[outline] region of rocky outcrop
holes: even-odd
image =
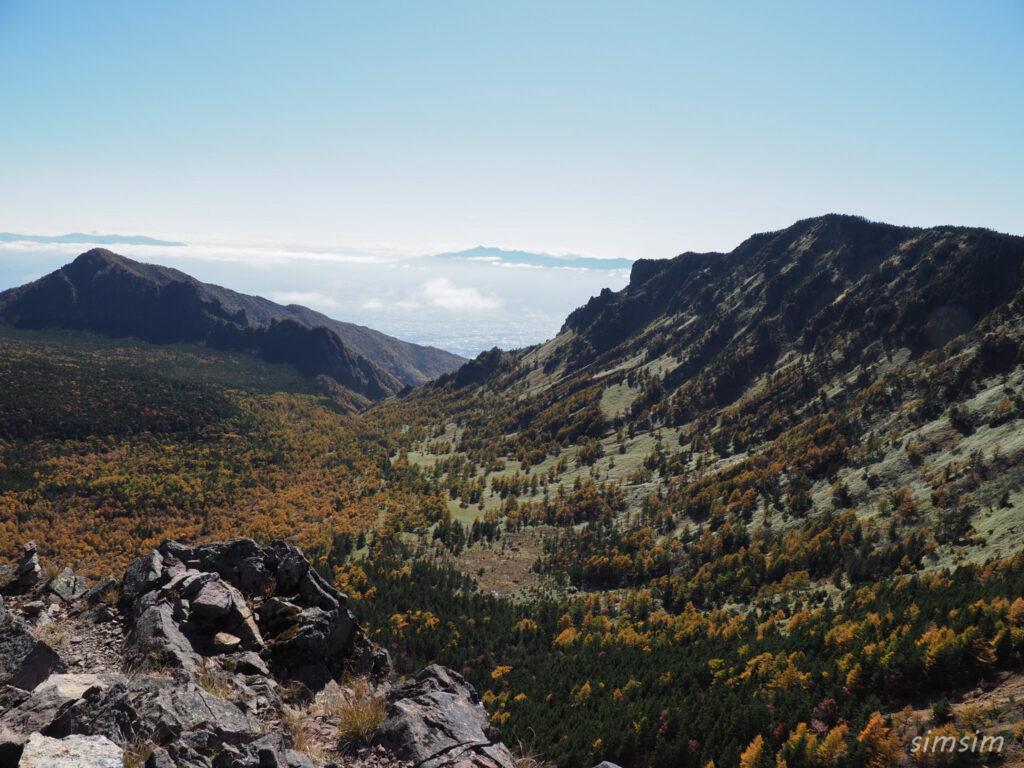
[[[190,547],[171,540],[132,564],[124,576],[123,597],[126,612],[136,620],[125,647],[128,663],[139,669],[165,666],[195,674],[201,658],[247,652],[257,653],[278,678],[298,682],[315,692],[347,672],[385,677],[392,670],[388,654],[372,644],[347,606],[348,599],[320,576],[296,547],[279,541],[263,548],[248,538]]]
[[[391,658],[372,644],[348,607],[347,598],[321,577],[297,548],[279,541],[265,547],[245,538],[232,541],[194,546],[169,541],[131,564],[121,584],[120,609],[110,595],[116,584],[109,578],[90,588],[69,569],[0,604],[0,766],[65,766],[51,756],[69,749],[78,761],[66,765],[121,766],[126,754],[135,760],[145,746],[145,768],[319,768],[309,754],[341,756],[335,721],[324,715],[324,701],[341,707],[354,694],[338,684],[346,674],[367,675],[374,684],[367,689],[379,703],[388,695],[389,712],[373,745],[362,745],[352,765],[362,768],[397,768],[414,764],[421,768],[512,768],[512,758],[470,684],[449,669],[432,665],[412,682],[390,689]],[[296,749],[310,732],[318,739],[318,751],[305,754]],[[83,658],[92,661],[82,672],[66,672],[67,662],[81,670]],[[54,638],[54,648],[39,638]]]
[[[122,746],[130,742],[164,744],[176,743],[186,732],[205,732],[210,744],[216,746],[247,743],[260,735],[260,725],[254,713],[245,712],[237,705],[207,692],[194,683],[146,675],[139,675],[117,683],[105,691],[98,686],[89,689],[69,707],[64,707],[45,731],[53,735],[83,733],[103,735]]]
[[[488,714],[481,703],[474,688],[458,674],[449,669],[431,664],[412,681],[394,689],[391,699],[391,708],[377,735],[378,741],[393,750],[400,758],[412,761],[421,768],[512,768],[513,760],[511,753],[500,740],[500,733],[490,723]]]

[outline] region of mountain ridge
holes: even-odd
[[[308,375],[327,374],[357,393],[376,399],[398,392],[406,386],[420,384],[453,367],[462,359],[445,351],[401,341],[371,329],[333,319],[298,305],[283,306],[271,301],[202,282],[177,269],[138,262],[105,249],[95,248],[80,255],[72,263],[34,282],[0,293],[0,318],[18,327],[33,328],[60,326],[123,336],[133,335],[160,343],[175,341],[201,341],[223,349],[252,349],[271,362],[289,362]]]
[[[605,354],[663,314],[684,314],[699,322],[713,315],[726,322],[737,322],[734,334],[743,330],[739,321],[752,322],[764,345],[785,346],[797,343],[808,350],[840,326],[856,328],[855,318],[867,315],[870,326],[859,335],[892,331],[918,352],[935,345],[928,338],[906,336],[912,327],[928,332],[926,314],[945,306],[961,308],[973,320],[1012,296],[1011,286],[1020,286],[1023,239],[982,229],[958,227],[913,228],[870,222],[859,217],[832,214],[800,221],[781,231],[753,235],[727,254],[689,252],[668,260],[640,260],[634,264],[629,285],[618,294],[606,290],[569,315],[562,329],[576,334],[575,353],[580,360]],[[902,291],[914,294],[910,307],[884,307]],[[906,285],[886,288],[885,277],[894,278],[902,268],[907,268]],[[874,308],[867,306],[868,297],[874,297]]]

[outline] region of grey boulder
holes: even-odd
[[[0,617],[0,685],[10,685],[26,690],[30,690],[54,673],[65,671],[65,667],[56,652],[44,642],[35,638],[24,623],[7,612]]]
[[[166,603],[158,603],[147,608],[136,620],[126,639],[125,646],[125,662],[130,669],[147,670],[166,667],[174,669],[181,669],[192,676],[200,670],[200,658],[174,619],[172,606]]]
[[[490,725],[489,718],[473,687],[454,671],[438,665],[430,665],[413,680],[392,690],[390,711],[378,731],[376,741],[393,751],[400,759],[412,761],[420,768],[513,768],[513,756],[500,740],[500,733]]]
[[[66,567],[50,581],[46,588],[66,603],[70,603],[87,592],[87,586],[83,578],[77,577],[70,568]]]
[[[33,732],[44,732],[57,717],[62,708],[79,698],[89,688],[95,685],[104,685],[97,675],[57,675],[52,676],[38,686],[30,693],[25,693],[19,697],[0,696],[0,730],[5,729],[10,733],[18,734],[24,737]]]
[[[74,735],[61,739],[50,738],[34,732],[24,746],[18,768],[123,768],[124,762],[123,750],[104,736],[90,736]]]
[[[236,748],[228,747],[221,751],[212,762],[213,768],[315,768],[314,764],[305,756],[298,752],[287,748],[282,734],[272,733],[241,747]]]
[[[56,735],[67,733],[103,734],[119,745],[132,740],[149,740],[159,744],[180,741],[187,732],[202,732],[207,733],[211,744],[236,744],[246,742],[260,736],[260,725],[255,718],[244,713],[235,705],[208,693],[193,683],[176,681],[166,678],[140,675],[127,682],[115,685],[105,692],[91,689],[56,721],[50,729]]]

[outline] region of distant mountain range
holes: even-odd
[[[107,245],[144,245],[167,246],[185,246],[183,242],[161,240],[143,236],[101,235],[93,235],[81,233],[72,233],[55,236],[48,236],[30,235],[2,232],[0,236],[0,242],[25,242],[48,243],[73,243]]]
[[[545,253],[534,253],[517,250],[506,250],[492,247],[478,246],[464,251],[436,254],[435,258],[448,259],[458,259],[474,261],[488,261],[519,266],[566,268],[581,268],[598,270],[629,269],[634,260],[622,258],[600,258],[575,255],[555,256]]]
[[[112,336],[132,336],[156,343],[202,342],[219,349],[248,350],[271,362],[291,363],[306,375],[327,375],[349,389],[373,400],[388,396],[410,385],[418,385],[456,368],[465,360],[441,349],[408,343],[365,327],[339,321],[299,305],[282,306],[271,301],[202,282],[175,269],[140,263],[98,247],[79,256],[70,264],[34,282],[0,293],[0,321],[24,328],[58,327],[85,330]]]

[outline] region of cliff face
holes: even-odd
[[[391,689],[391,658],[371,642],[347,606],[347,598],[322,579],[298,549],[279,541],[262,548],[248,538],[191,547],[170,540],[130,565],[120,582],[107,578],[90,588],[67,570],[44,584],[33,545],[27,546],[22,564],[4,574],[6,603],[0,601],[0,765],[31,767],[63,750],[92,766],[125,764],[185,768],[312,768],[356,752],[355,765],[389,767],[409,760],[429,768],[445,765],[511,768],[512,759],[470,685],[452,671],[436,666],[424,670],[413,682]]]
[[[1024,239],[980,229],[949,227],[918,229],[871,222],[852,216],[830,215],[798,222],[779,232],[754,235],[729,253],[687,253],[665,261],[640,260],[634,264],[629,285],[620,292],[604,291],[568,317],[563,330],[575,334],[567,362],[570,370],[598,359],[603,364],[649,347],[657,334],[672,334],[672,344],[685,356],[699,350],[708,360],[718,356],[744,356],[750,347],[762,347],[760,369],[786,348],[806,352],[826,347],[843,335],[847,346],[860,349],[877,341],[888,347],[907,347],[918,352],[941,346],[991,310],[1011,300],[1024,283]]]

